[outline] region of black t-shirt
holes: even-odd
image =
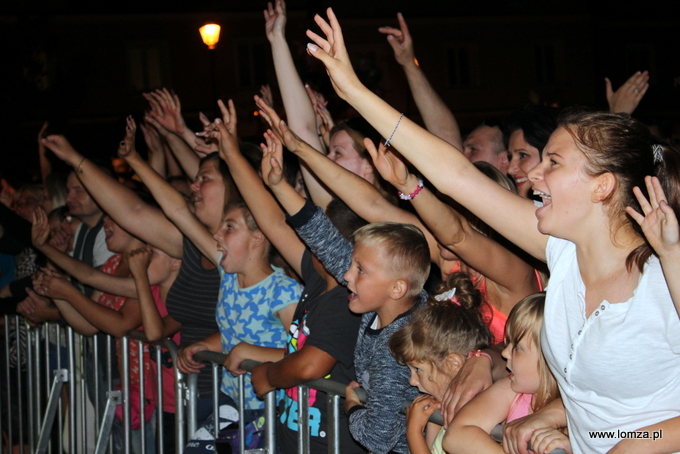
[[[351,312],[348,307],[348,290],[340,284],[324,294],[328,284],[313,266],[311,251],[306,250],[302,259],[302,278],[306,284],[294,315],[286,346],[286,354],[296,352],[305,345],[313,346],[327,353],[338,361],[326,378],[345,384],[355,379],[354,366],[354,353],[361,317]],[[327,441],[327,401],[325,393],[309,389],[310,453],[317,454],[324,454],[328,452]],[[297,453],[298,438],[298,420],[297,387],[286,390],[280,405],[279,420],[281,448],[284,453]],[[349,432],[346,416],[341,407],[340,414],[340,448],[341,453],[365,453],[364,449],[354,441]]]

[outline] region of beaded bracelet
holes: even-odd
[[[398,192],[398,196],[403,200],[411,200],[416,197],[423,188],[424,184],[422,179],[418,177],[418,185],[416,189],[410,194],[405,194],[400,191]]]

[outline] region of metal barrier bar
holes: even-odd
[[[31,379],[36,377],[37,372],[34,368],[34,363],[36,355],[34,351],[34,344],[33,340],[34,336],[33,330],[28,330],[26,337],[26,351],[27,377],[28,377],[26,389],[28,410],[28,440],[29,452],[34,452],[35,429],[34,420],[36,414],[35,407],[36,403],[34,393],[34,387],[28,386],[28,383],[32,383]]]
[[[16,340],[16,368],[17,390],[17,397],[18,403],[17,407],[18,421],[17,420],[20,452],[24,453],[23,421],[22,398],[23,394],[22,378],[21,370],[22,356],[20,341],[21,334],[20,331],[20,320],[17,316],[14,321]]]
[[[163,409],[164,405],[163,389],[162,358],[162,351],[160,347],[155,349],[156,354],[157,374],[156,384],[158,392],[158,406],[159,410],[157,419],[158,439],[157,445],[158,447],[158,452],[163,453],[165,452],[164,439],[164,413]]]
[[[146,450],[146,417],[145,386],[145,365],[144,344],[142,341],[138,341],[139,374],[138,379],[139,398],[140,418],[140,434],[141,454],[145,454]],[[158,391],[162,393],[162,388]]]

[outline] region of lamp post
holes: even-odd
[[[199,28],[200,35],[203,41],[208,47],[209,51],[214,51],[219,39],[221,28],[219,24],[207,24]],[[210,52],[211,69],[212,87],[213,102],[216,102],[217,98],[215,67],[215,52]]]

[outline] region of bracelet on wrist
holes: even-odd
[[[405,194],[400,191],[398,191],[398,195],[400,199],[405,200],[411,200],[417,196],[420,193],[424,186],[423,180],[420,178],[418,178],[418,186],[413,192],[409,194]]]

